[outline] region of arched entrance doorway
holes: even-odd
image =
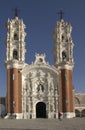
[[[46,118],[46,104],[42,102],[38,102],[36,105],[36,118]]]

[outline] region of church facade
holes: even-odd
[[[44,54],[36,54],[35,57],[35,61],[31,64],[30,65],[25,62],[25,52],[26,54],[25,38],[26,34],[25,29],[25,25],[23,21],[17,16],[15,16],[12,20],[8,19],[7,24],[7,28],[6,49],[6,59],[5,64],[6,62],[7,76],[7,118],[11,118],[9,117],[14,116],[18,119],[25,119],[46,118],[58,118],[58,113],[61,112],[63,117],[68,118],[70,118],[75,117],[74,102],[74,90],[72,82],[72,71],[74,66],[73,53],[73,43],[71,34],[72,30],[72,26],[68,23],[61,19],[57,22],[54,28],[53,36],[54,44],[53,52],[54,60],[54,65],[49,65],[46,61],[45,59],[46,55]]]

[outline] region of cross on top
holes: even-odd
[[[16,17],[18,17],[19,8],[18,10],[17,6],[14,10],[15,16]]]
[[[57,13],[60,15],[60,20],[63,19],[64,12],[61,10]]]

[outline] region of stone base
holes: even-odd
[[[67,112],[62,114],[62,118],[74,118],[75,117],[75,113],[73,112]]]
[[[24,113],[12,113],[14,114],[8,113],[6,117],[5,115],[5,119],[36,119],[35,115],[33,118],[33,116],[31,117],[28,113],[22,114]],[[62,113],[62,114],[61,118],[71,118],[75,117],[75,113],[73,112],[69,112],[65,113]],[[55,115],[51,113],[51,114],[48,115],[48,119],[54,119],[54,118],[58,119],[58,113],[55,113]]]
[[[16,119],[23,119],[23,114],[21,113],[15,113],[16,115]]]
[[[14,114],[9,113],[3,118],[6,119],[22,119],[22,113],[12,113]]]

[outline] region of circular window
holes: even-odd
[[[39,62],[43,62],[43,59],[41,58],[39,58]]]

